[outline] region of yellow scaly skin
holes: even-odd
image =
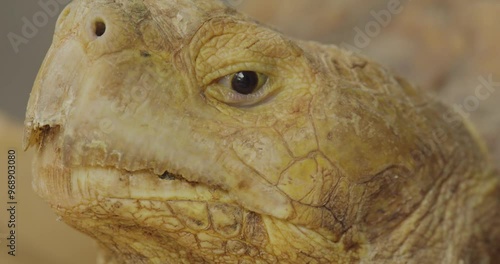
[[[59,18],[53,42],[34,85],[27,111],[24,146],[36,148],[34,188],[68,224],[94,238],[102,248],[98,263],[486,263],[498,260],[500,178],[493,173],[487,155],[469,126],[447,108],[373,62],[331,46],[292,40],[240,14],[216,0],[197,1],[191,0],[77,0],[67,6]],[[223,79],[241,71],[253,71],[269,78],[260,89],[249,95],[238,94]]]

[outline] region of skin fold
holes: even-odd
[[[25,124],[25,148],[36,148],[33,186],[38,194],[51,205],[66,223],[95,239],[100,245],[99,263],[493,263],[499,260],[500,230],[500,180],[490,163],[484,147],[469,124],[447,107],[370,60],[332,46],[290,39],[228,7],[221,1],[160,0],[74,0],[62,13],[57,23],[53,42],[35,82],[28,106]],[[243,70],[265,77],[262,87],[250,94],[241,94],[232,89],[228,78]]]

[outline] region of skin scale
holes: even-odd
[[[100,246],[99,263],[494,263],[499,260],[500,230],[500,179],[493,170],[486,152],[470,126],[448,108],[371,61],[332,46],[290,39],[214,0],[201,1],[183,0],[168,1],[78,0],[68,5],[57,22],[54,40],[35,82],[28,106],[25,124],[25,147],[36,147],[33,185],[38,194],[50,204],[66,223],[94,238]],[[249,95],[238,94],[221,80],[240,71],[254,71],[269,78],[263,87]]]

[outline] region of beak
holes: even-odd
[[[82,75],[80,71],[84,70],[85,58],[83,49],[80,44],[73,40],[69,40],[60,45],[51,47],[42,65],[34,84],[28,104],[26,115],[24,133],[23,148],[26,150],[35,145],[40,145],[43,135],[53,128],[62,128],[64,125],[69,112],[74,101],[78,84]]]

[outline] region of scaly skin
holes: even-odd
[[[97,240],[102,248],[98,263],[492,263],[499,259],[499,177],[492,171],[487,155],[469,126],[447,108],[369,60],[329,46],[289,39],[214,0],[131,0],[76,0],[65,9],[58,21],[54,40],[35,83],[27,110],[25,147],[36,146],[34,188],[67,223]],[[250,95],[239,94],[219,80],[239,71],[254,71],[269,77],[264,86]],[[99,33],[100,25],[107,27]]]

